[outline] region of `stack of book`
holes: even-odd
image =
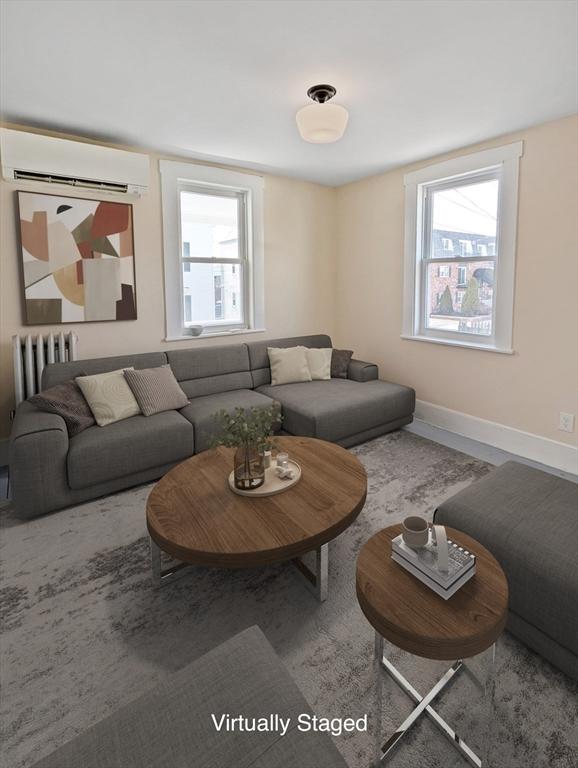
[[[431,536],[427,545],[418,549],[413,549],[404,543],[402,535],[398,535],[392,542],[392,559],[414,576],[443,598],[447,600],[461,588],[476,573],[476,560],[475,555],[448,538],[448,554],[449,566],[447,572],[441,571],[438,566],[438,558],[436,545],[432,541]]]

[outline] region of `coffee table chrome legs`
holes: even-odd
[[[161,557],[161,550],[151,537],[149,537],[153,585],[158,586],[174,580],[182,575],[189,566],[187,563],[179,563],[167,568],[162,568]]]
[[[467,669],[461,660],[456,661],[447,671],[433,688],[423,698],[418,692],[390,661],[384,655],[384,640],[376,631],[375,638],[375,653],[378,666],[384,669],[397,684],[416,704],[412,712],[385,743],[381,748],[381,754],[377,759],[384,763],[392,751],[416,721],[424,714],[429,717],[438,728],[472,766],[476,768],[481,768],[483,762],[473,751],[432,707],[431,703],[450,682],[460,669]],[[493,699],[493,672],[495,657],[495,644],[485,653],[491,655],[487,663],[485,687],[486,698]],[[381,682],[378,680],[379,699],[381,703]]]
[[[291,561],[305,578],[305,583],[321,603],[327,599],[328,587],[328,544],[325,544],[315,551],[316,564],[314,572],[299,558],[295,558]],[[190,565],[186,563],[177,563],[171,567],[163,568],[161,560],[161,550],[155,542],[150,537],[150,548],[153,586],[159,586],[180,577]]]
[[[305,583],[316,596],[319,602],[323,602],[327,599],[328,589],[328,543],[315,550],[316,566],[314,572],[303,562],[301,558],[294,558],[292,561],[295,566],[305,578]]]

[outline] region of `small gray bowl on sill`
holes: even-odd
[[[200,325],[187,326],[189,327],[184,328],[183,333],[185,335],[189,335],[193,337],[197,337],[202,334],[204,330],[204,326]]]

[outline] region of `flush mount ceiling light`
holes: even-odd
[[[300,109],[296,115],[297,125],[301,136],[305,141],[313,143],[331,143],[337,141],[342,137],[348,121],[348,112],[342,105],[326,103],[336,95],[336,90],[332,85],[322,84],[310,87],[306,94],[315,102]]]

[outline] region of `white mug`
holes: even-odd
[[[402,524],[402,535],[404,543],[411,548],[420,548],[426,545],[429,539],[429,527],[427,522],[424,518],[417,516],[410,516],[405,518]]]

